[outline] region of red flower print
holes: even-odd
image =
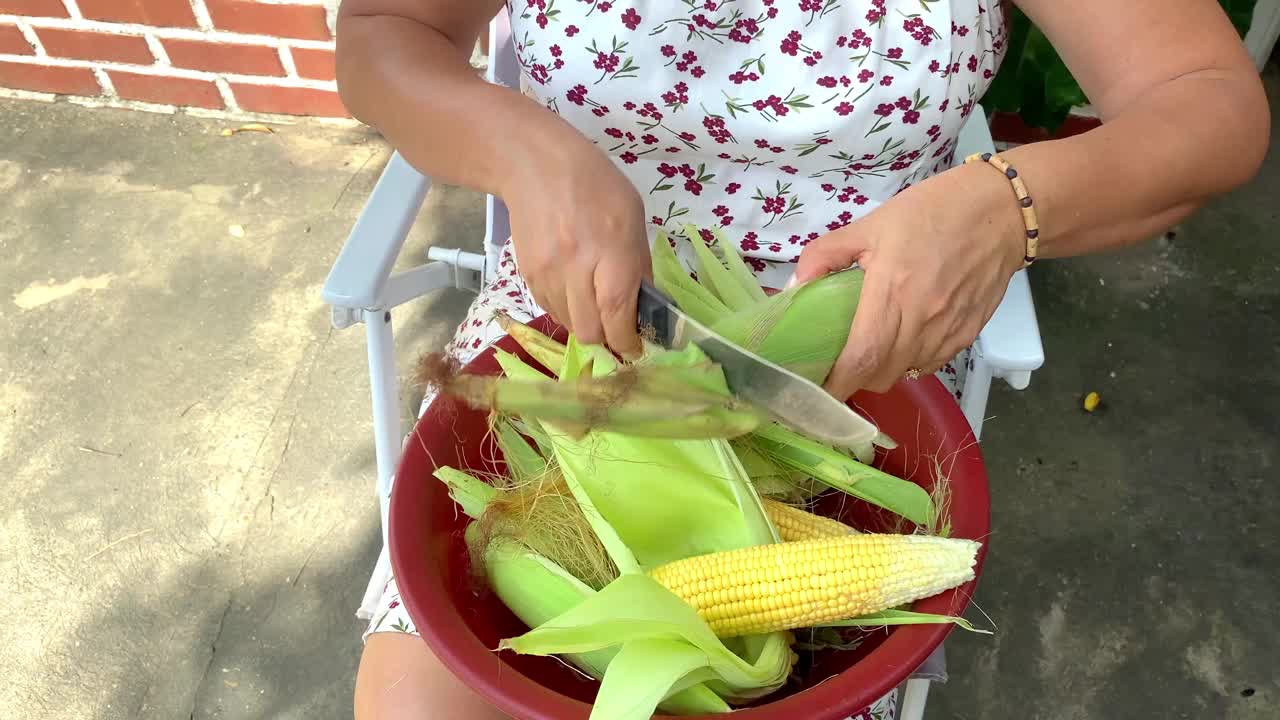
[[[593,64],[595,68],[605,71],[606,73],[613,72],[618,66],[620,59],[616,54],[602,52],[597,52],[596,58]]]
[[[797,55],[799,48],[799,41],[802,37],[799,32],[793,30],[780,42],[780,48],[783,53],[793,56]]]
[[[874,72],[868,69],[864,69],[859,72],[858,77],[859,82],[864,83],[869,82],[874,76]]]
[[[636,11],[634,8],[628,8],[621,16],[622,22],[627,29],[632,31],[636,30],[640,23],[642,18]]]
[[[893,81],[893,77],[889,75],[882,76],[879,84],[886,87],[891,86]]]
[[[563,51],[562,50],[559,45],[552,45],[549,49],[550,54],[554,57],[558,58],[561,57]]]
[[[530,78],[539,83],[540,84],[544,84],[548,82],[550,75],[546,66],[539,63],[534,63],[530,69]]]
[[[940,70],[940,65],[939,60],[935,59],[931,61],[928,67],[930,73],[936,73]]]
[[[644,144],[649,145],[655,144],[658,142],[658,138],[651,134],[646,134],[641,137],[641,140]]]
[[[741,188],[741,184],[731,182],[726,185],[725,190],[726,194],[733,195]]]
[[[608,12],[611,8],[612,4],[608,2],[600,2],[595,5],[595,8],[604,13]]]
[[[755,251],[759,250],[760,246],[757,240],[758,235],[754,232],[747,232],[740,244],[740,246],[743,251]]]
[[[718,143],[723,144],[733,139],[732,135],[725,126],[724,118],[720,116],[706,116],[703,121],[703,125],[712,139]]]
[[[617,128],[609,127],[604,130],[605,134],[616,139],[622,139],[624,136],[624,132]]]
[[[691,178],[686,180],[683,186],[685,190],[696,196],[700,196],[702,191],[702,184]]]
[[[663,219],[657,216],[652,216],[650,220],[651,224],[658,226],[661,226],[665,224]]]
[[[598,117],[602,117],[609,113],[609,107],[602,105],[598,105],[591,110],[593,114]]]
[[[829,88],[835,88],[837,84],[836,78],[831,76],[825,76],[815,81],[819,86]]]
[[[712,209],[712,214],[718,217],[728,214],[729,210],[725,205],[719,205]]]
[[[890,59],[901,59],[903,55],[903,49],[900,47],[895,47],[889,49],[886,53],[886,57]]]
[[[835,185],[828,183],[823,183],[821,186],[822,189],[827,192],[835,192]]]
[[[908,110],[903,115],[903,122],[909,124],[917,124],[920,118],[920,113],[915,110]]]
[[[895,107],[893,104],[887,103],[882,103],[877,106],[874,114],[884,117],[888,117],[893,114]]]
[[[977,56],[971,54],[967,62],[967,69],[971,72],[976,72],[978,65],[978,60]]]
[[[798,173],[798,169],[788,165],[784,165],[778,169],[785,173],[793,175]]]
[[[854,109],[854,104],[847,102],[842,102],[836,106],[835,111],[842,116],[848,116]]]
[[[708,245],[715,243],[715,235],[708,229],[703,228],[698,231],[700,238]]]
[[[568,25],[565,29],[566,36],[571,37],[575,36],[579,32],[579,28],[574,25]]]
[[[912,106],[912,102],[910,98],[903,96],[896,101],[895,106],[899,109],[904,110],[909,110]]]
[[[620,157],[623,162],[627,164],[634,164],[638,159],[637,155],[629,151],[622,153]]]
[[[676,53],[675,49],[673,45],[663,45],[660,50],[661,54],[665,57],[675,57]]]

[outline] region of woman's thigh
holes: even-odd
[[[509,720],[461,682],[438,660],[419,636],[397,632],[378,632],[368,636],[360,663],[355,690],[355,720],[427,720],[435,718],[465,720]]]

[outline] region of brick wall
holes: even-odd
[[[169,112],[182,108],[195,114],[250,118],[295,115],[349,118],[335,90],[332,26],[338,0],[0,0],[0,95],[51,99],[64,96],[77,103]]]

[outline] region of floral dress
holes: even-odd
[[[660,229],[678,237],[686,224],[717,229],[736,246],[766,287],[783,287],[806,244],[866,215],[895,194],[953,165],[958,133],[992,79],[1004,54],[1007,25],[1001,0],[507,0],[524,93],[557,113],[606,152],[644,198],[651,241]],[[464,363],[502,335],[490,319],[499,309],[523,320],[541,314],[521,280],[509,245],[495,279],[481,292],[447,350]],[[360,616],[370,618],[369,632],[414,632],[393,580],[375,573]],[[863,713],[868,718],[892,718],[896,706],[891,695]],[[956,394],[964,358],[938,373]]]

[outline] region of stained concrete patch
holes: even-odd
[[[6,502],[0,509],[0,612],[12,620],[0,629],[0,717],[184,718],[191,717],[348,717],[361,625],[353,616],[380,543],[363,330],[334,331],[319,293],[325,276],[390,151],[368,130],[301,125],[223,138],[217,121],[9,101],[0,104],[0,124],[8,138],[0,171],[10,213],[0,233],[0,302],[0,450]],[[474,246],[481,238],[482,198],[443,187],[435,190],[400,264],[420,263],[430,236]],[[443,291],[395,311],[401,365],[442,344],[465,310],[465,293]],[[417,397],[406,383],[403,401],[407,428]]]

